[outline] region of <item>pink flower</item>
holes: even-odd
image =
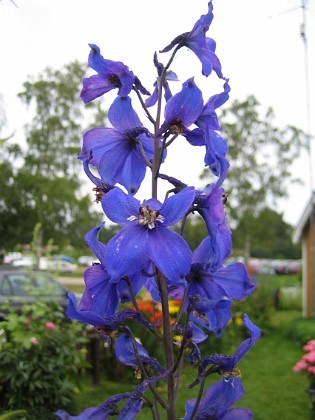
[[[315,340],[311,340],[309,341],[308,341],[306,345],[303,348],[304,351],[310,351],[308,352],[315,351]]]
[[[45,329],[49,330],[54,331],[56,328],[55,324],[51,323],[52,322],[47,322],[45,325]]]
[[[39,345],[40,344],[39,340],[35,337],[31,337],[31,339],[30,340],[33,345]]]
[[[315,351],[312,351],[308,353],[309,354],[304,355],[302,359],[309,363],[315,363]]]
[[[296,363],[296,364],[293,368],[292,370],[296,372],[298,372],[302,370],[307,369],[309,365],[308,364],[305,360],[304,361],[303,359]]]
[[[315,372],[315,366],[309,366],[307,369],[308,373],[313,374],[314,376]]]

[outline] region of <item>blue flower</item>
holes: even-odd
[[[210,386],[206,391],[195,413],[194,418],[196,420],[206,420],[210,419],[221,420],[234,420],[238,419],[243,420],[249,420],[253,418],[253,415],[251,411],[245,408],[229,408],[233,405],[244,395],[245,391],[240,378],[232,378],[228,380],[224,379]],[[187,401],[186,404],[186,416],[181,420],[189,420],[192,416],[197,399],[195,398]]]
[[[136,368],[140,368],[139,360],[138,360],[137,356],[141,359],[141,363],[145,366],[151,366],[155,368],[158,373],[163,373],[166,371],[161,366],[158,361],[154,358],[149,356],[149,354],[140,343],[136,341],[133,343],[131,336],[126,333],[121,335],[115,342],[114,347],[115,353],[117,358],[122,364]],[[134,347],[135,343],[137,349],[137,355],[134,348]]]
[[[200,383],[202,379],[206,377],[210,373],[205,370],[211,364],[215,369],[215,371],[222,375],[226,379],[232,378],[240,376],[240,372],[236,367],[237,364],[243,357],[251,348],[261,336],[261,331],[255,324],[251,322],[247,314],[244,314],[244,326],[248,329],[250,333],[250,337],[242,341],[238,347],[234,356],[218,354],[214,354],[207,357],[203,359],[199,365],[198,372],[198,376],[196,380],[188,387],[191,388],[195,386]]]
[[[137,114],[132,107],[131,100],[129,97],[117,97],[109,109],[108,117],[114,128],[108,128],[104,127],[91,129],[84,134],[83,141],[83,146],[79,156],[82,161],[88,160],[90,164],[97,167],[102,180],[107,183],[113,185],[119,183],[125,187],[128,191],[133,194],[137,192],[145,176],[146,170],[148,164],[142,154],[141,149],[145,152],[148,161],[153,158],[154,148],[154,143],[146,128],[142,124]]]
[[[102,199],[103,210],[110,220],[124,226],[107,244],[105,258],[107,270],[111,277],[118,280],[122,277],[128,276],[147,268],[149,262],[153,263],[168,279],[171,283],[178,284],[189,273],[191,261],[191,252],[185,240],[179,235],[168,228],[182,219],[189,209],[194,199],[195,191],[193,187],[189,187],[170,197],[162,204],[157,200],[153,199],[145,201],[141,204],[137,199],[130,195],[125,194],[122,190],[116,188],[108,192]]]
[[[94,44],[89,44],[91,50],[89,56],[88,65],[99,74],[83,79],[83,88],[81,92],[81,97],[85,103],[89,102],[113,89],[118,88],[118,94],[121,96],[127,96],[131,91],[134,81],[134,75],[132,71],[130,71],[128,67],[121,62],[117,62],[110,60],[104,59],[100,52],[100,48]]]
[[[213,268],[221,265],[230,254],[232,250],[232,233],[226,221],[225,208],[224,210],[223,198],[224,190],[221,188],[217,188],[217,184],[208,185],[203,192],[199,192],[196,194],[195,205],[194,209],[199,213],[204,220],[208,231],[209,237],[207,240],[210,244],[212,251],[211,256]]]
[[[99,231],[103,228],[104,222],[98,226],[90,230],[84,237],[85,241],[100,262],[100,264],[96,264],[85,270],[84,275],[85,287],[78,309],[80,311],[91,311],[103,318],[113,315],[116,311],[120,300],[122,303],[130,300],[130,296],[127,284],[123,279],[119,282],[112,282],[110,276],[107,271],[104,263],[105,259],[106,246],[98,240]],[[135,296],[138,293],[147,278],[138,273],[129,279]]]
[[[198,118],[203,108],[203,103],[202,92],[196,85],[193,78],[189,78],[184,84],[183,82],[182,90],[170,98],[166,103],[164,115],[165,120],[159,131],[160,134],[168,132],[169,134],[176,135],[181,135],[185,137],[189,143],[195,146],[200,146],[205,144],[204,135],[204,131],[196,127],[193,131],[188,129]]]
[[[145,104],[148,107],[154,106],[158,99],[158,82],[164,70],[164,65],[157,60],[157,55],[155,52],[154,57],[154,63],[157,69],[158,75],[158,79],[154,84],[154,89],[153,93],[150,97],[146,99]],[[172,71],[168,70],[165,75],[165,79],[163,84],[164,92],[164,97],[166,102],[172,97],[172,93],[171,92],[168,84],[168,80],[173,81],[178,81],[177,75]]]
[[[149,387],[162,379],[166,377],[167,371],[161,375],[157,376],[153,376],[147,379],[140,383],[130,395],[125,405],[118,416],[118,420],[133,420],[143,407],[145,399],[144,400],[143,395]]]
[[[215,332],[217,336],[221,336],[224,328],[231,317],[229,300],[225,298],[232,299],[242,300],[252,292],[255,286],[250,281],[245,266],[241,263],[236,263],[225,266],[221,265],[222,261],[218,261],[214,254],[211,242],[211,238],[206,237],[199,246],[193,253],[191,271],[187,278],[188,286],[186,307],[190,298],[197,295],[205,298],[211,301],[216,300],[223,300],[224,305],[212,308],[210,304],[209,310],[203,310],[191,316],[194,321]]]
[[[133,310],[123,310],[114,314],[110,316],[104,317],[100,316],[98,313],[93,311],[88,308],[77,308],[76,296],[71,292],[68,293],[69,301],[67,311],[67,315],[69,318],[77,320],[84,323],[92,325],[97,328],[102,337],[110,336],[119,329],[119,326],[123,324],[127,320],[133,319],[138,323],[150,329],[152,329],[154,326],[147,321],[145,317],[140,314],[140,313]]]
[[[219,60],[215,53],[216,45],[214,40],[205,36],[209,28],[213,18],[213,8],[211,0],[208,4],[208,12],[206,15],[202,15],[196,23],[191,31],[182,34],[176,37],[170,44],[160,51],[162,53],[170,51],[175,45],[178,45],[177,49],[185,46],[195,53],[202,64],[202,72],[205,76],[209,76],[213,69],[221,79],[223,77],[221,69],[221,65]]]
[[[215,110],[227,101],[229,97],[230,87],[227,80],[224,85],[224,91],[211,97],[204,106],[202,111],[195,123],[199,128],[203,129],[205,136],[206,153],[204,158],[205,164],[211,170],[214,175],[218,176],[217,186],[221,185],[225,178],[229,167],[229,163],[225,157],[228,150],[227,142],[223,138],[217,131],[222,131],[220,126],[218,120]]]
[[[86,409],[81,413],[77,416],[73,416],[69,415],[65,410],[59,410],[53,414],[60,420],[106,420],[113,416],[118,414],[119,410],[116,404],[122,400],[129,398],[131,394],[128,391],[127,393],[119,394],[110,397],[103,403],[98,407],[91,407]]]

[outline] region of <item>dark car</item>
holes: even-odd
[[[42,300],[48,302],[55,302],[59,304],[64,308],[68,306],[67,290],[54,279],[53,277],[46,273],[38,271],[25,271],[9,269],[7,270],[0,270],[0,320],[5,315],[3,311],[4,303],[8,302],[10,306],[20,307],[24,304],[30,304],[38,300]]]

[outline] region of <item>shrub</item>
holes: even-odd
[[[245,312],[249,316],[252,321],[259,326],[264,334],[268,333],[270,329],[271,325],[271,315],[273,308],[272,298],[272,294],[269,289],[265,287],[259,283],[256,283],[256,288],[252,294],[242,301],[234,301],[233,305],[235,317],[242,318]]]
[[[74,380],[77,376],[81,367],[85,365],[83,354],[76,349],[80,341],[84,341],[83,324],[66,321],[60,307],[41,302],[30,305],[25,305],[18,311],[12,308],[5,320],[0,323],[1,340],[0,345],[0,408],[4,410],[25,409],[28,413],[28,419],[36,418],[32,413],[36,411],[36,416],[41,412],[41,418],[49,419],[52,413],[60,406],[72,407],[75,388]]]
[[[296,345],[300,347],[305,345],[310,340],[314,339],[315,335],[315,318],[304,318],[300,317],[292,321],[288,327],[288,336]]]

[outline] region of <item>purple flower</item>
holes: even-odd
[[[209,237],[207,240],[210,244],[212,251],[211,256],[212,262],[212,266],[220,266],[230,254],[232,250],[232,233],[226,221],[225,211],[223,201],[224,190],[221,188],[217,188],[217,184],[208,185],[203,192],[196,194],[195,205],[195,210],[201,215],[205,222],[208,231]]]
[[[210,386],[206,391],[203,398],[200,403],[194,417],[195,420],[206,420],[210,419],[223,420],[249,420],[253,418],[253,415],[251,411],[245,408],[237,408],[231,409],[230,407],[233,405],[244,395],[245,391],[240,378],[232,378],[229,380],[224,379]],[[181,420],[189,420],[192,416],[197,399],[195,398],[187,401],[186,404],[186,416]]]
[[[165,120],[160,129],[160,134],[168,132],[170,134],[177,135],[181,135],[185,137],[189,143],[195,146],[200,146],[205,144],[203,130],[196,128],[192,130],[187,129],[198,119],[203,107],[203,102],[202,93],[195,83],[193,78],[189,78],[183,85],[182,90],[170,98],[166,104],[164,115]]]
[[[159,51],[163,53],[170,51],[176,44],[178,49],[185,46],[195,53],[202,64],[202,72],[205,76],[209,76],[213,69],[219,77],[222,78],[221,64],[218,58],[215,54],[216,45],[214,40],[205,36],[213,19],[213,8],[211,0],[208,4],[208,12],[206,15],[202,15],[196,23],[191,31],[182,34],[178,36],[167,46],[163,50]]]
[[[153,329],[154,325],[150,324],[142,314],[133,310],[123,310],[114,314],[110,316],[105,317],[101,317],[98,313],[94,312],[88,308],[78,308],[75,295],[70,292],[68,293],[69,301],[67,311],[67,316],[80,322],[92,325],[95,327],[101,336],[106,342],[110,342],[110,337],[116,333],[121,325],[123,325],[125,321],[132,319],[149,329]]]
[[[85,241],[101,263],[87,268],[84,273],[85,288],[77,311],[89,311],[99,315],[102,319],[114,314],[118,307],[119,301],[124,302],[130,300],[130,297],[127,284],[124,280],[117,282],[112,282],[111,278],[106,269],[105,264],[105,258],[106,246],[98,240],[99,231],[103,228],[104,222],[98,226],[90,230],[84,237]],[[134,295],[138,293],[146,279],[139,272],[130,279]]]
[[[81,92],[81,97],[85,104],[89,102],[113,89],[118,88],[118,95],[123,96],[127,96],[130,92],[134,82],[134,75],[132,71],[130,71],[128,67],[121,62],[117,62],[105,59],[103,57],[100,53],[100,48],[94,44],[89,44],[91,50],[89,56],[88,65],[99,74],[83,79],[83,88]]]
[[[191,273],[187,276],[188,286],[187,298],[193,297],[197,295],[207,299],[211,301],[216,300],[227,300],[224,298],[242,300],[253,291],[255,286],[250,281],[245,266],[241,263],[236,263],[225,266],[221,265],[223,261],[218,260],[213,249],[210,237],[206,237],[194,252],[192,258]],[[192,314],[192,319],[210,330],[215,332],[217,336],[221,335],[225,327],[231,316],[229,300],[222,306],[211,308],[198,313],[196,317]],[[186,306],[189,304],[187,300]]]
[[[228,150],[227,143],[217,131],[221,131],[221,130],[215,110],[227,101],[229,97],[230,87],[227,80],[224,85],[224,91],[219,94],[214,95],[208,100],[203,109],[195,124],[205,132],[205,138],[206,152],[204,161],[206,166],[208,166],[214,175],[218,176],[217,186],[221,185],[225,178],[229,167],[228,161],[225,157]]]
[[[247,314],[244,314],[244,326],[248,329],[250,333],[250,337],[244,340],[238,347],[234,356],[225,355],[219,354],[215,354],[205,358],[201,364],[201,369],[204,371],[207,365],[212,364],[219,365],[219,369],[221,374],[226,377],[233,376],[233,370],[237,364],[256,342],[261,336],[261,331],[255,324],[251,322]]]
[[[165,372],[161,375],[157,376],[153,376],[147,379],[142,382],[136,387],[134,392],[131,393],[125,405],[118,416],[118,420],[133,420],[143,407],[144,401],[143,395],[149,387],[162,379],[166,377],[167,372]]]
[[[129,366],[136,368],[141,368],[134,348],[134,344],[130,335],[128,334],[122,334],[115,342],[114,348],[117,359],[124,365]],[[151,366],[155,368],[158,373],[164,373],[165,371],[154,357],[150,357],[148,353],[144,348],[139,342],[135,341],[135,343],[137,350],[138,356],[144,366]]]
[[[141,205],[137,199],[117,188],[110,191],[102,198],[102,204],[105,214],[114,222],[125,226],[107,243],[105,258],[107,270],[111,277],[118,280],[122,277],[129,276],[146,268],[151,261],[168,279],[171,283],[178,284],[189,273],[191,261],[191,252],[185,240],[179,235],[168,228],[182,219],[189,209],[194,199],[195,191],[193,187],[188,187],[179,193],[169,197],[162,205],[158,200],[152,199],[144,201]]]
[[[171,92],[168,84],[168,80],[173,81],[178,81],[177,75],[173,72],[173,71],[170,70],[166,71],[165,77],[163,85],[164,91],[164,97],[166,102],[172,97],[172,93]],[[146,99],[145,104],[148,107],[154,106],[158,99],[158,82],[157,80],[154,84],[154,89],[153,93],[150,97]],[[157,55],[155,52],[154,57],[154,63],[157,69],[158,74],[158,78],[159,80],[164,70],[164,65],[157,60]]]
[[[198,376],[196,380],[188,387],[191,388],[195,386],[201,382],[202,378],[208,375],[206,369],[209,365],[215,366],[217,372],[224,376],[224,378],[239,377],[240,373],[236,367],[237,364],[256,342],[260,338],[261,334],[261,330],[254,324],[250,320],[246,313],[244,315],[244,323],[245,327],[249,330],[250,334],[250,338],[245,339],[238,347],[234,356],[218,354],[214,354],[209,356],[202,360],[199,365],[198,372]]]
[[[132,107],[131,100],[129,97],[117,97],[109,109],[108,117],[114,128],[108,128],[104,127],[91,129],[84,134],[83,141],[83,146],[79,156],[82,161],[88,160],[90,164],[97,167],[102,180],[109,184],[113,185],[119,183],[125,187],[128,191],[133,194],[137,192],[145,176],[147,165],[140,148],[144,149],[148,161],[153,158],[154,146],[153,140],[148,131],[142,124],[137,114]]]
[[[130,393],[124,393],[122,394],[114,395],[107,400],[98,407],[91,407],[86,409],[81,413],[77,416],[73,416],[69,415],[66,411],[62,410],[58,410],[58,411],[54,413],[57,418],[61,420],[107,420],[112,416],[119,413],[118,407],[116,409],[116,405],[120,400],[126,399],[130,397]]]

